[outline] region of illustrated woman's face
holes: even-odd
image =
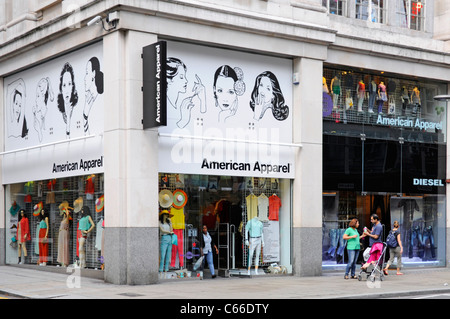
[[[71,94],[72,94],[73,83],[71,75],[69,72],[65,72],[63,76],[62,85],[62,93],[64,100],[65,103],[70,103]]]
[[[22,105],[22,96],[19,94],[15,94],[13,102],[13,110],[15,119],[18,121],[20,117]]]
[[[36,90],[36,105],[40,108],[46,107],[45,106],[45,95],[47,87],[46,86],[44,82],[40,82],[37,87]]]
[[[92,71],[92,65],[90,61],[89,60],[86,66],[86,71],[84,80],[85,82],[85,90],[87,91],[91,91],[91,88],[94,83],[95,77],[95,72]]]
[[[185,93],[187,89],[187,85],[188,81],[187,79],[185,70],[183,66],[179,66],[177,72],[177,73],[168,83],[170,86],[172,90],[176,90],[176,92]]]
[[[260,97],[262,102],[265,104],[270,103],[273,97],[273,90],[271,82],[269,78],[267,77],[262,77],[259,84],[258,89],[258,93]]]
[[[223,111],[228,109],[232,107],[235,102],[237,97],[236,93],[234,89],[234,81],[231,77],[227,77],[219,76],[216,82],[215,92],[216,100],[218,107]]]

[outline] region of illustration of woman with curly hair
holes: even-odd
[[[214,75],[214,81],[213,85],[214,97],[216,102],[216,106],[220,109],[218,117],[218,122],[223,123],[230,117],[235,115],[238,108],[238,96],[242,96],[245,91],[245,84],[243,81],[243,71],[237,67],[233,68],[227,65],[223,65],[217,69]]]
[[[289,107],[284,104],[285,102],[279,83],[275,75],[269,71],[265,71],[257,76],[251,96],[250,106],[254,114],[254,119],[258,121],[263,118],[263,117],[268,108],[272,108],[272,113],[275,119],[281,121],[285,120],[289,115]]]
[[[18,137],[25,138],[28,134],[28,128],[26,119],[25,114],[25,105],[26,95],[25,82],[20,78],[8,85],[8,94],[10,101],[10,110],[11,120],[8,126],[8,137]]]
[[[62,113],[63,119],[66,125],[66,137],[70,139],[70,122],[72,114],[74,108],[78,102],[78,94],[75,87],[75,83],[73,67],[69,63],[65,63],[62,70],[60,75],[59,92],[57,102],[59,111]]]

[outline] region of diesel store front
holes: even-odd
[[[144,86],[144,104],[146,90],[153,85],[155,99],[148,108],[155,110],[153,126],[158,126],[159,138],[159,192],[160,240],[159,269],[160,279],[225,275],[251,276],[272,273],[292,273],[291,249],[291,180],[295,174],[294,155],[297,145],[292,144],[292,84],[290,80],[292,72],[292,60],[259,55],[170,41],[162,41],[144,48],[144,83],[150,83],[148,88]],[[155,64],[155,77],[146,82],[146,70],[151,63]],[[144,108],[144,127],[146,118]]]
[[[446,228],[446,118],[445,103],[432,100],[435,95],[446,94],[446,85],[432,80],[402,77],[381,72],[347,68],[339,69],[330,67],[323,70],[323,92],[323,243],[322,256],[324,269],[344,267],[347,262],[347,254],[342,236],[351,219],[356,218],[360,221],[360,235],[364,226],[370,227],[370,214],[377,213],[385,230],[382,237],[384,241],[394,221],[398,221],[403,246],[402,267],[445,266],[446,242],[445,236]],[[362,240],[361,252],[369,244]]]
[[[2,154],[2,182],[5,187],[6,263],[36,265],[50,267],[74,267],[100,269],[103,263],[104,170],[103,147],[103,48],[102,43],[96,43],[4,78],[4,140],[5,150]]]

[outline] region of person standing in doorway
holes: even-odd
[[[218,249],[217,247],[213,241],[211,236],[209,233],[206,225],[203,225],[202,229],[202,233],[199,238],[200,242],[200,250],[201,256],[204,256],[202,267],[202,269],[204,268],[205,258],[208,263],[209,268],[211,272],[212,278],[216,278],[215,271],[213,261],[213,248],[217,255],[218,253]]]

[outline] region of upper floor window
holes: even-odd
[[[395,20],[393,24],[400,27],[409,28],[415,30],[422,31],[424,28],[424,16],[425,0],[395,0],[395,9],[396,11]]]
[[[329,13],[344,16],[346,16],[347,8],[347,0],[322,0],[322,5],[327,8],[327,9]]]
[[[368,21],[376,23],[385,23],[385,5],[383,0],[356,0],[356,18],[359,19]]]

